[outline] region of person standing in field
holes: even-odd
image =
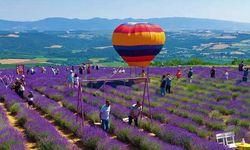
[[[163,75],[161,81],[160,89],[161,95],[161,96],[165,96],[166,92],[166,77],[167,76]]]
[[[71,69],[70,72],[67,77],[68,85],[71,89],[72,88],[74,87],[74,73]]]
[[[131,126],[133,119],[134,121],[135,126],[138,126],[138,118],[141,114],[142,110],[142,108],[141,104],[138,100],[137,103],[132,105],[130,109],[129,116],[128,115],[129,119],[129,123]]]
[[[171,93],[171,89],[172,79],[173,79],[170,74],[167,74],[166,83],[166,93],[170,93],[169,94]]]
[[[35,74],[35,69],[32,67],[30,71],[32,76],[33,75]]]
[[[18,94],[23,100],[24,98],[24,96],[25,88],[23,84],[21,84],[18,90]]]
[[[32,107],[33,105],[34,96],[32,91],[30,91],[28,97],[28,108]]]
[[[79,85],[79,77],[75,72],[74,79],[74,86],[77,88]]]
[[[239,71],[243,71],[244,65],[243,60],[239,65],[238,67]]]
[[[26,86],[25,75],[22,75],[20,79],[20,83],[25,86]]]
[[[179,80],[182,76],[182,73],[180,69],[178,69],[176,74],[176,78]]]
[[[83,69],[81,65],[79,68],[79,74],[82,75],[83,73]]]
[[[245,67],[243,72],[243,76],[242,81],[247,82],[248,78],[249,70],[249,68]]]
[[[193,75],[193,70],[191,66],[188,73],[188,78],[190,83],[192,83]]]
[[[103,130],[108,131],[110,127],[110,109],[111,111],[110,101],[106,100],[106,104],[101,107],[99,116],[101,121],[101,123]]]
[[[87,74],[90,74],[91,72],[91,67],[89,63],[87,69]]]
[[[228,80],[229,80],[229,74],[228,70],[225,70],[225,79]]]
[[[215,78],[215,67],[213,66],[210,71],[210,76],[211,78]]]

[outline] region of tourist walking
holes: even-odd
[[[170,93],[169,94],[171,93],[171,89],[172,79],[173,79],[170,74],[167,74],[166,81],[166,93]]]
[[[138,118],[141,114],[142,110],[142,108],[141,104],[138,100],[137,103],[132,105],[130,109],[129,116],[128,114],[129,119],[129,123],[131,126],[133,119],[134,121],[135,126],[138,126]]]
[[[76,73],[74,76],[74,85],[76,89],[79,85],[79,77]]]
[[[190,83],[192,83],[193,75],[193,70],[191,66],[188,72],[188,78]]]
[[[71,69],[70,72],[67,77],[68,87],[73,88],[74,86],[74,73]]]
[[[249,68],[245,67],[243,73],[243,77],[242,81],[247,82],[248,80]]]
[[[211,78],[215,78],[215,67],[213,66],[210,71],[210,76]]]
[[[110,109],[111,111],[110,101],[106,100],[106,104],[101,107],[99,116],[101,120],[101,124],[103,129],[106,131],[108,131],[110,127],[110,120],[109,122],[110,118]]]
[[[81,65],[79,68],[79,74],[82,75],[83,73],[83,67]]]
[[[166,92],[166,77],[167,76],[163,75],[161,81],[160,88],[160,92],[161,96],[165,96]]]
[[[239,64],[238,69],[239,71],[243,71],[244,65],[243,61]]]
[[[180,69],[178,69],[176,73],[176,77],[178,80],[182,77],[182,73]]]

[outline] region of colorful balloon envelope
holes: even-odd
[[[146,23],[125,23],[127,24],[122,24],[120,25],[114,30],[112,38],[112,43],[116,51],[129,66],[146,67],[150,64],[150,63],[161,50],[164,45],[165,41],[165,33],[163,29],[158,25]]]

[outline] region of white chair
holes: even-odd
[[[225,140],[225,138],[224,133],[219,133],[221,134],[216,134],[216,139],[217,143],[221,144],[226,145]]]
[[[225,138],[226,144],[228,148],[236,148],[237,147],[235,143],[234,136],[235,138],[235,134],[232,132],[229,132],[225,133]]]
[[[232,132],[228,132],[224,133],[216,134],[216,137],[217,143],[222,144],[229,148],[235,148],[237,147],[235,143],[234,136],[235,138],[235,134]]]

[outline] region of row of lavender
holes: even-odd
[[[1,89],[1,93],[0,94],[3,98],[6,106],[9,112],[10,111],[17,118],[17,122],[19,126],[23,127],[29,138],[37,143],[37,147],[43,149],[43,148],[56,149],[71,149],[74,147],[69,143],[68,143],[66,139],[62,137],[61,136],[51,124],[42,117],[36,112],[27,108],[23,101],[11,91],[7,89]]]
[[[6,114],[1,105],[0,108],[0,149],[7,149],[14,150],[16,149],[25,150],[25,148],[24,143],[25,143],[24,139],[20,133],[11,126],[10,126],[8,122],[9,122]],[[0,99],[2,99],[3,100],[1,96],[0,95]]]

